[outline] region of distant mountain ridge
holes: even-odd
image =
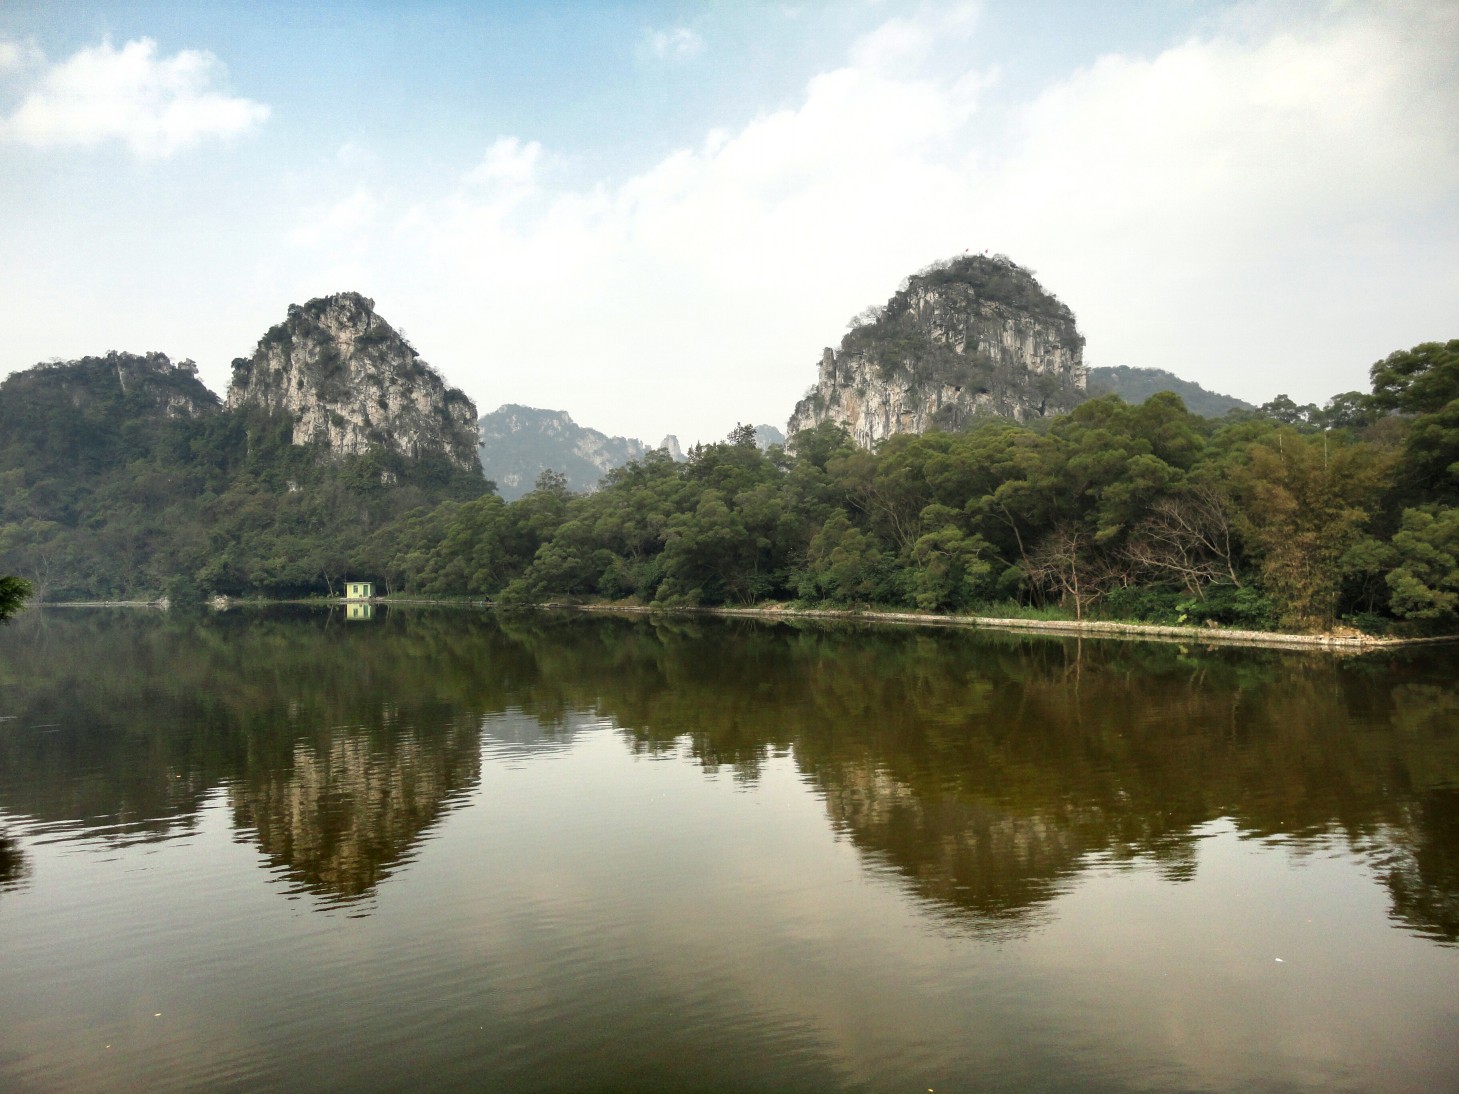
[[[656,447],[636,438],[608,435],[575,422],[567,411],[535,408],[517,404],[506,404],[478,419],[478,452],[483,474],[495,484],[503,500],[512,501],[531,491],[542,471],[554,471],[565,475],[567,488],[576,493],[595,490],[603,475],[660,448],[677,462],[686,459],[676,435],[667,435]],[[771,425],[755,426],[757,444],[762,450],[786,440],[780,430]]]
[[[1210,418],[1221,417],[1233,410],[1256,410],[1254,405],[1234,397],[1210,391],[1195,382],[1185,380],[1163,369],[1117,366],[1089,368],[1087,387],[1090,397],[1113,393],[1128,403],[1138,404],[1158,392],[1167,391],[1177,394],[1191,413]]]
[[[542,409],[507,403],[478,420],[478,456],[484,475],[496,484],[499,494],[509,502],[531,491],[539,474],[548,469],[564,474],[569,489],[579,493],[593,488],[605,472],[647,455],[651,447],[636,438],[612,437],[590,428],[578,425],[567,411]]]

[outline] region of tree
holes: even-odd
[[[1321,411],[1313,404],[1298,405],[1287,394],[1283,393],[1258,408],[1258,413],[1268,418],[1289,426],[1310,428],[1320,419]]]
[[[1372,403],[1379,408],[1407,413],[1434,413],[1459,396],[1459,338],[1445,343],[1434,342],[1421,344],[1408,350],[1396,352],[1371,367],[1370,376],[1373,386]]]
[[[1349,572],[1344,559],[1359,542],[1388,480],[1391,464],[1388,456],[1369,446],[1283,429],[1247,448],[1229,470],[1229,482],[1237,508],[1232,521],[1243,542],[1257,555],[1263,588],[1278,605],[1281,626],[1304,631],[1323,631],[1334,624],[1343,581]]]
[[[1435,500],[1459,502],[1459,396],[1435,411],[1419,415],[1410,425],[1406,436],[1400,472],[1405,494],[1410,500],[1419,504]]]
[[[1238,588],[1242,586],[1236,567],[1235,537],[1226,504],[1216,491],[1204,485],[1194,485],[1154,503],[1148,517],[1136,527],[1125,548],[1126,555],[1141,572],[1161,582],[1178,583],[1199,599],[1204,599],[1204,587],[1214,584],[1229,584]]]
[[[758,448],[754,426],[740,423],[726,436],[727,443],[737,448]]]
[[[983,556],[989,552],[989,545],[981,536],[964,532],[954,521],[955,511],[935,504],[922,513],[922,525],[932,529],[921,536],[912,547],[911,560],[914,567],[912,581],[915,603],[924,610],[954,610],[968,607],[975,600],[992,568]]]
[[[1371,396],[1357,391],[1349,391],[1332,396],[1320,412],[1318,420],[1324,429],[1365,429],[1376,421],[1379,414]]]
[[[0,576],[0,622],[4,622],[20,611],[32,592],[28,582],[20,578],[12,576]]]
[[[1089,607],[1118,583],[1120,573],[1090,543],[1088,533],[1076,524],[1063,524],[1044,538],[1029,557],[1026,567],[1029,582],[1033,587],[1056,594],[1061,604],[1072,602],[1076,618],[1082,621]]]
[[[1395,615],[1415,619],[1453,619],[1459,600],[1459,509],[1431,506],[1420,509],[1410,509],[1403,512],[1401,530],[1393,536],[1392,545],[1399,557],[1399,564],[1387,574],[1386,581],[1392,593],[1392,604]]]
[[[826,470],[828,462],[833,458],[847,455],[855,451],[856,447],[849,433],[841,423],[828,419],[814,427],[801,430],[791,435],[786,444],[798,463],[807,463],[822,471]]]
[[[806,599],[824,598],[842,602],[871,600],[877,592],[882,559],[873,536],[853,527],[845,511],[835,510],[810,542],[799,592]]]

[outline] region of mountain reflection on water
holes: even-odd
[[[1340,839],[1364,856],[1389,891],[1393,915],[1414,931],[1445,941],[1459,939],[1459,693],[1452,680],[1452,650],[1399,652],[1362,658],[929,631],[694,620],[389,610],[367,623],[345,623],[338,612],[295,610],[185,618],[115,612],[28,612],[0,636],[0,811],[71,838],[129,841],[167,838],[191,828],[207,796],[225,788],[236,828],[297,886],[334,903],[366,897],[481,780],[484,742],[489,763],[567,747],[579,728],[609,723],[642,755],[687,751],[702,766],[753,784],[768,756],[788,755],[824,799],[830,822],[876,868],[894,877],[963,930],[1020,931],[1092,861],[1150,861],[1173,881],[1191,876],[1201,827],[1227,817],[1245,834],[1299,847]],[[0,861],[14,885],[24,863],[7,850]]]

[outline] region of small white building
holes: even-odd
[[[345,600],[368,600],[374,598],[373,583],[369,582],[347,582]]]

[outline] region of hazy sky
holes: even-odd
[[[1304,402],[1366,385],[1368,365],[1395,349],[1459,336],[1459,1],[1224,4],[1199,0],[753,3],[105,3],[5,0],[0,15],[0,372],[113,349],[195,358],[214,390],[290,303],[350,288],[364,293],[482,413],[508,401],[568,411],[583,425],[644,438],[718,439],[739,421],[782,425],[852,315],[888,297],[907,273],[964,250],[1002,252],[1029,268],[1078,314],[1089,365],[1155,366],[1256,402],[1283,391]]]

